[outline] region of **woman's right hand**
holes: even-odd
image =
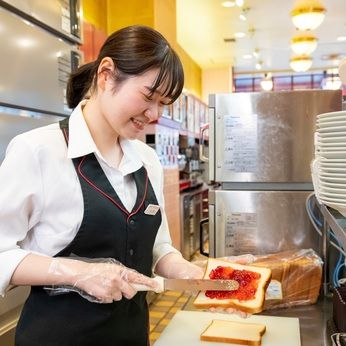
[[[55,258],[52,262],[49,270],[51,274],[59,276],[66,276],[68,285],[72,287],[71,291],[75,291],[88,300],[100,303],[109,303],[121,300],[123,296],[129,300],[137,293],[136,289],[131,286],[131,284],[141,284],[155,288],[157,284],[154,280],[132,269],[128,268],[115,260],[111,258],[101,259],[93,259],[91,263],[89,259],[85,261],[79,259]],[[59,282],[63,281],[60,278]]]

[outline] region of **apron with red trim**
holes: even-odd
[[[113,258],[128,267],[148,276],[152,275],[153,247],[158,229],[161,224],[161,213],[159,209],[155,215],[149,215],[144,212],[150,204],[159,205],[144,166],[132,174],[137,188],[137,196],[135,205],[132,211],[128,212],[112,187],[93,153],[73,160],[82,189],[84,205],[84,216],[79,230],[72,242],[54,257],[61,257],[76,256],[90,258]],[[139,292],[130,300],[124,298],[120,301],[107,304],[92,303],[75,293],[71,293],[53,296],[48,295],[42,286],[32,286],[30,294],[25,304],[17,327],[15,346],[85,346],[89,345],[100,346],[145,346],[149,344],[148,340],[149,320],[145,292]],[[60,126],[68,142],[68,118],[60,122]]]

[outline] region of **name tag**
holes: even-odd
[[[156,215],[156,214],[160,208],[160,206],[159,205],[149,204],[145,210],[144,213],[148,215]]]

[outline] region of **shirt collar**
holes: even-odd
[[[94,152],[97,156],[108,164],[103,158],[96,146],[85,120],[82,112],[82,108],[88,101],[83,99],[73,111],[69,120],[69,140],[67,157],[72,159],[77,157],[81,157]],[[119,170],[125,175],[138,170],[143,164],[147,165],[151,164],[145,156],[140,154],[136,144],[137,140],[128,140],[121,137],[119,141],[123,152],[123,157],[119,166]]]

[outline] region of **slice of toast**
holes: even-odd
[[[237,322],[225,320],[213,320],[210,324],[200,336],[200,340],[207,341],[211,341],[228,343],[244,345],[257,346],[261,346],[261,339],[266,330],[266,326],[262,324],[243,322]]]
[[[268,268],[243,265],[223,260],[214,259],[210,258],[208,262],[204,276],[204,278],[210,278],[210,273],[215,269],[219,267],[230,268],[234,270],[251,272],[259,274],[259,278],[253,281],[256,285],[254,296],[248,299],[228,298],[208,298],[208,292],[200,292],[197,296],[194,302],[194,307],[204,309],[213,307],[234,308],[241,311],[249,313],[257,313],[262,311],[263,309],[266,288],[268,287],[271,277],[271,270]],[[233,293],[239,296],[248,288],[243,282],[240,282],[240,286],[238,290]]]

